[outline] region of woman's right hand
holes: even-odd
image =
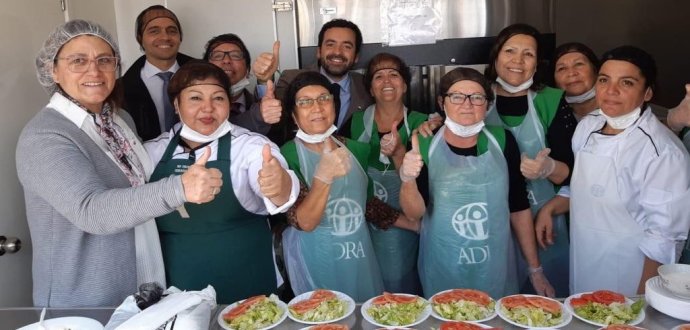
[[[222,184],[222,174],[218,169],[205,167],[211,153],[210,147],[207,146],[199,159],[184,172],[181,177],[186,201],[198,204],[206,203],[212,201],[220,191]]]
[[[332,151],[330,145],[327,140],[324,145],[323,151],[319,162],[314,173],[313,177],[321,181],[326,184],[331,184],[334,180],[347,174],[350,170],[351,164],[349,153],[345,148],[339,147]]]
[[[406,153],[401,166],[399,172],[400,177],[403,182],[407,182],[416,179],[419,175],[423,166],[423,162],[422,157],[419,151],[418,135],[414,134],[411,138],[411,150]]]

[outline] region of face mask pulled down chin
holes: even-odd
[[[180,136],[185,139],[197,143],[206,143],[214,141],[225,135],[231,131],[232,126],[226,118],[223,122],[214,132],[209,135],[205,135],[193,130],[182,121],[182,127],[180,132]]]
[[[296,137],[307,143],[314,144],[323,142],[334,133],[337,129],[336,125],[332,125],[326,132],[319,134],[308,134],[300,128],[296,133]]]
[[[466,138],[473,136],[479,133],[485,125],[483,120],[476,123],[468,126],[462,125],[458,123],[453,121],[450,117],[446,117],[444,124],[452,133],[458,136]]]
[[[627,128],[634,124],[635,121],[640,117],[641,111],[641,107],[639,106],[632,111],[626,114],[616,117],[610,117],[600,110],[601,115],[606,119],[608,125],[615,129],[622,130]]]
[[[234,98],[235,97],[242,93],[245,88],[250,85],[250,80],[246,77],[231,86],[231,94]]]
[[[583,103],[594,98],[596,95],[596,91],[594,86],[593,88],[586,92],[580,95],[574,96],[565,96],[565,100],[570,104],[578,104]]]
[[[507,92],[512,94],[524,91],[531,87],[533,83],[533,77],[530,77],[528,80],[517,86],[514,86],[505,81],[501,78],[497,76],[496,81],[496,82],[500,84],[503,89]]]

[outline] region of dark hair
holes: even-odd
[[[282,105],[287,109],[287,113],[289,114],[293,113],[296,105],[296,94],[303,88],[309,86],[321,86],[327,89],[334,97],[334,108],[337,112],[340,106],[339,89],[332,84],[329,80],[318,72],[312,71],[306,71],[297,75],[288,86],[282,100]]]
[[[154,19],[162,17],[168,18],[174,21],[179,31],[180,35],[180,39],[182,39],[182,29],[179,21],[175,13],[165,7],[161,5],[153,5],[143,10],[137,17],[135,24],[135,33],[136,39],[140,46],[142,46],[143,31],[148,23]],[[148,14],[154,11],[158,12],[153,14],[149,18]]]
[[[598,71],[599,66],[599,62],[598,58],[592,49],[585,45],[581,43],[577,42],[568,42],[570,43],[565,43],[557,47],[554,52],[554,57],[553,62],[554,70],[557,61],[564,55],[571,53],[580,53],[586,57],[591,64],[594,69],[595,73]]]
[[[216,36],[211,39],[206,43],[203,58],[203,60],[208,61],[210,57],[211,52],[217,47],[222,44],[228,43],[236,45],[240,49],[243,54],[244,59],[248,72],[251,68],[250,63],[251,59],[250,54],[247,48],[242,40],[236,35],[231,33]]]
[[[352,30],[354,33],[356,38],[355,43],[355,55],[359,55],[363,41],[362,33],[361,32],[357,25],[350,21],[343,19],[333,19],[323,25],[319,33],[318,38],[318,47],[322,46],[324,39],[325,32],[329,29],[334,28],[346,28]]]
[[[601,64],[602,66],[606,61],[611,60],[626,61],[638,67],[642,75],[645,79],[645,87],[650,87],[654,92],[656,87],[657,69],[656,63],[652,55],[641,49],[635,46],[625,45],[613,49],[606,52],[602,55]]]
[[[539,40],[540,34],[538,30],[530,25],[522,23],[517,23],[506,27],[498,34],[490,51],[488,65],[485,70],[484,74],[488,80],[493,82],[497,78],[496,61],[504,44],[511,38],[516,35],[525,35],[533,37],[537,45],[536,64],[536,71],[533,78],[533,84],[531,89],[535,90],[539,90],[543,88],[543,80],[540,73],[539,67],[543,65],[540,60],[541,58],[540,53]]]
[[[488,102],[492,102],[494,99],[494,94],[490,83],[485,76],[475,69],[467,67],[458,67],[445,74],[440,80],[438,92],[440,97],[444,97],[453,84],[459,81],[468,80],[478,83],[484,90]]]
[[[370,90],[371,89],[373,77],[375,73],[381,69],[394,69],[400,73],[406,85],[410,87],[411,74],[408,66],[402,59],[395,55],[388,53],[379,53],[370,59],[369,63],[368,63],[364,81],[366,90]],[[384,62],[391,62],[393,65],[393,67],[377,67]]]
[[[180,94],[182,90],[194,84],[195,81],[199,81],[211,78],[216,80],[226,92],[229,96],[231,84],[229,79],[225,72],[217,66],[211,63],[202,60],[192,59],[187,62],[179,68],[177,72],[173,75],[169,83],[167,92],[171,101],[175,99]]]

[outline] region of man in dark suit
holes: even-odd
[[[355,23],[342,19],[333,19],[323,25],[319,33],[317,51],[316,56],[319,62],[302,70],[284,70],[275,86],[275,94],[278,99],[282,98],[290,82],[301,72],[308,70],[320,72],[332,82],[338,84],[341,94],[335,96],[340,98],[340,107],[337,111],[337,119],[335,124],[338,128],[349,119],[355,111],[366,109],[374,101],[364,83],[364,78],[361,74],[350,71],[358,61],[363,40],[361,32]],[[295,105],[283,105],[283,113],[279,127],[274,126],[268,136],[279,145],[294,137],[294,126],[287,110]],[[277,58],[268,52],[259,56],[253,66],[254,71],[260,84],[272,78],[277,68]]]
[[[178,52],[182,37],[182,31],[179,21],[174,13],[161,5],[155,5],[147,8],[140,13],[136,20],[136,39],[145,54],[135,61],[120,80],[124,90],[123,108],[129,113],[135,122],[138,134],[145,141],[156,137],[169,129],[180,119],[175,115],[166,90],[170,78],[177,68],[192,58]]]

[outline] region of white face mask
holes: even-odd
[[[595,87],[593,87],[593,88],[586,92],[580,95],[574,96],[565,96],[565,100],[570,104],[578,104],[583,103],[595,97],[596,95]]]
[[[231,85],[231,93],[232,97],[235,97],[242,93],[245,88],[250,85],[250,80],[246,77],[236,83]]]
[[[449,116],[447,116],[444,123],[447,128],[454,134],[461,137],[467,138],[475,135],[479,133],[485,125],[483,120],[476,123],[468,126],[462,125],[458,123],[453,121]]]
[[[518,86],[514,86],[508,83],[498,76],[495,81],[500,84],[503,89],[507,92],[512,94],[524,91],[531,87],[533,83],[533,77],[532,77]]]
[[[336,125],[332,125],[327,131],[321,134],[308,134],[299,128],[296,134],[296,137],[307,143],[314,144],[323,142],[334,133],[337,129]]]
[[[188,126],[182,121],[182,128],[180,132],[180,136],[185,139],[193,142],[200,143],[206,143],[214,141],[225,135],[231,131],[232,126],[226,118],[223,122],[214,132],[209,135],[204,135],[200,133],[195,131]]]
[[[625,129],[629,127],[640,117],[641,111],[641,107],[637,107],[632,111],[626,114],[616,117],[610,117],[606,115],[602,110],[600,113],[606,120],[608,125],[615,129],[621,130]]]

